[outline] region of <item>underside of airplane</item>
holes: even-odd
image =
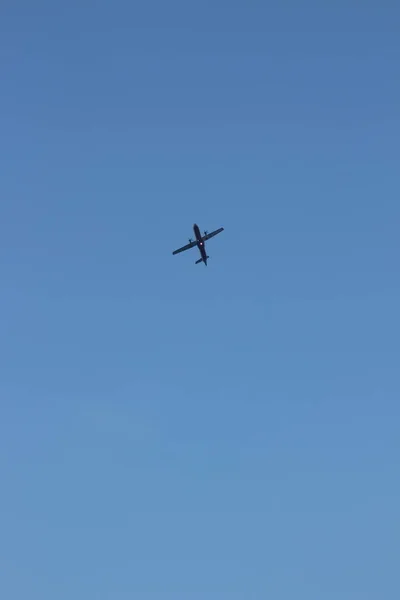
[[[190,249],[197,246],[199,250],[201,255],[200,259],[196,260],[195,264],[198,264],[202,262],[207,266],[207,261],[209,257],[206,252],[205,242],[223,231],[225,229],[222,227],[210,233],[209,234],[206,230],[202,236],[199,228],[197,224],[194,224],[193,228],[195,236],[195,239],[193,240],[189,238],[189,244],[186,245],[176,250],[172,254],[174,255]]]

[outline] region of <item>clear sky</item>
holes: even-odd
[[[400,240],[400,7],[394,2],[316,1],[169,1],[3,0],[0,9],[1,81],[0,112],[0,310],[0,597],[6,600],[266,600],[397,600],[400,596],[400,406]],[[196,221],[204,231],[223,226],[226,231],[208,243],[209,266],[195,265],[197,249],[174,257],[171,252],[187,242]]]

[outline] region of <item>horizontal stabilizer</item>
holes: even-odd
[[[203,259],[204,258],[202,258],[198,259],[195,263],[196,264],[200,264],[198,263],[204,262]],[[210,257],[208,256],[206,257],[207,261]]]

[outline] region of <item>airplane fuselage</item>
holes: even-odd
[[[205,242],[203,241],[201,233],[199,228],[197,224],[193,224],[193,229],[197,243],[203,262],[207,265],[207,256],[205,246]]]

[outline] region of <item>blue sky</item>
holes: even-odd
[[[400,8],[388,3],[344,1],[267,3],[207,2],[65,2],[5,0],[1,5],[0,190],[1,308],[0,351],[0,596],[9,600],[109,600],[273,599],[278,600],[389,600],[399,598],[400,413],[399,270]],[[223,226],[226,231],[208,243],[209,266],[195,265],[197,250],[172,257],[172,251],[187,242],[194,221],[207,230]]]

